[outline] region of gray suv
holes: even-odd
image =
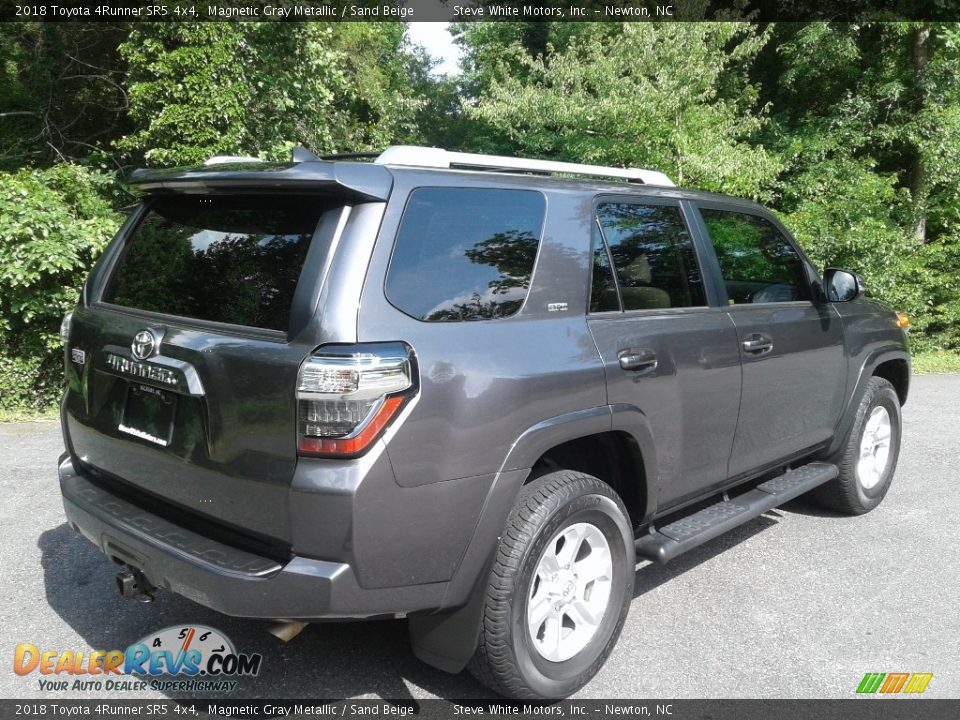
[[[864,297],[858,276],[835,268],[820,276],[782,224],[766,209],[745,200],[675,188],[662,173],[396,146],[367,163],[356,156],[321,159],[299,149],[289,164],[214,157],[204,168],[135,172],[130,181],[143,199],[93,270],[74,312],[63,321],[67,388],[61,409],[65,444],[58,474],[68,523],[124,568],[116,580],[122,594],[145,601],[162,588],[229,615],[278,621],[287,638],[308,622],[348,618],[406,618],[415,656],[444,671],[470,670],[495,691],[515,697],[563,697],[589,682],[612,651],[628,613],[637,559],[662,563],[807,491],[838,512],[859,515],[879,505],[895,473],[910,372],[903,317]]]

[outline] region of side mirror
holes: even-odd
[[[849,271],[836,268],[827,268],[824,273],[823,288],[829,302],[848,302],[863,296],[865,289],[861,280],[857,275]]]

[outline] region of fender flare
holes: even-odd
[[[481,627],[483,604],[489,574],[504,525],[533,464],[551,447],[585,436],[616,430],[628,433],[636,442],[644,464],[647,487],[647,514],[651,513],[655,498],[656,459],[649,421],[637,407],[628,405],[606,405],[564,414],[543,420],[524,431],[511,447],[491,485],[470,541],[448,586],[439,610],[431,614],[413,615],[408,618],[408,629],[414,655],[427,664],[447,672],[456,673],[464,669],[475,651]]]
[[[839,451],[845,442],[854,422],[857,410],[866,390],[866,385],[873,376],[876,369],[880,364],[892,360],[901,360],[906,362],[909,370],[911,361],[909,353],[901,347],[886,346],[872,351],[867,355],[862,364],[853,391],[848,396],[847,404],[842,413],[836,427],[833,440],[824,455],[831,458]]]

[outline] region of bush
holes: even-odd
[[[87,273],[119,224],[120,216],[115,210],[122,192],[111,174],[77,165],[64,164],[42,170],[26,169],[11,173],[0,173],[0,285],[3,289],[0,299],[0,410],[50,407],[60,396],[62,368],[58,330],[62,316],[74,306]]]

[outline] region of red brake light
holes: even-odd
[[[403,404],[406,398],[402,396],[393,396],[384,401],[365,425],[361,431],[352,437],[346,438],[319,438],[300,436],[298,447],[299,453],[315,455],[356,455],[365,451],[368,447],[381,433]]]

